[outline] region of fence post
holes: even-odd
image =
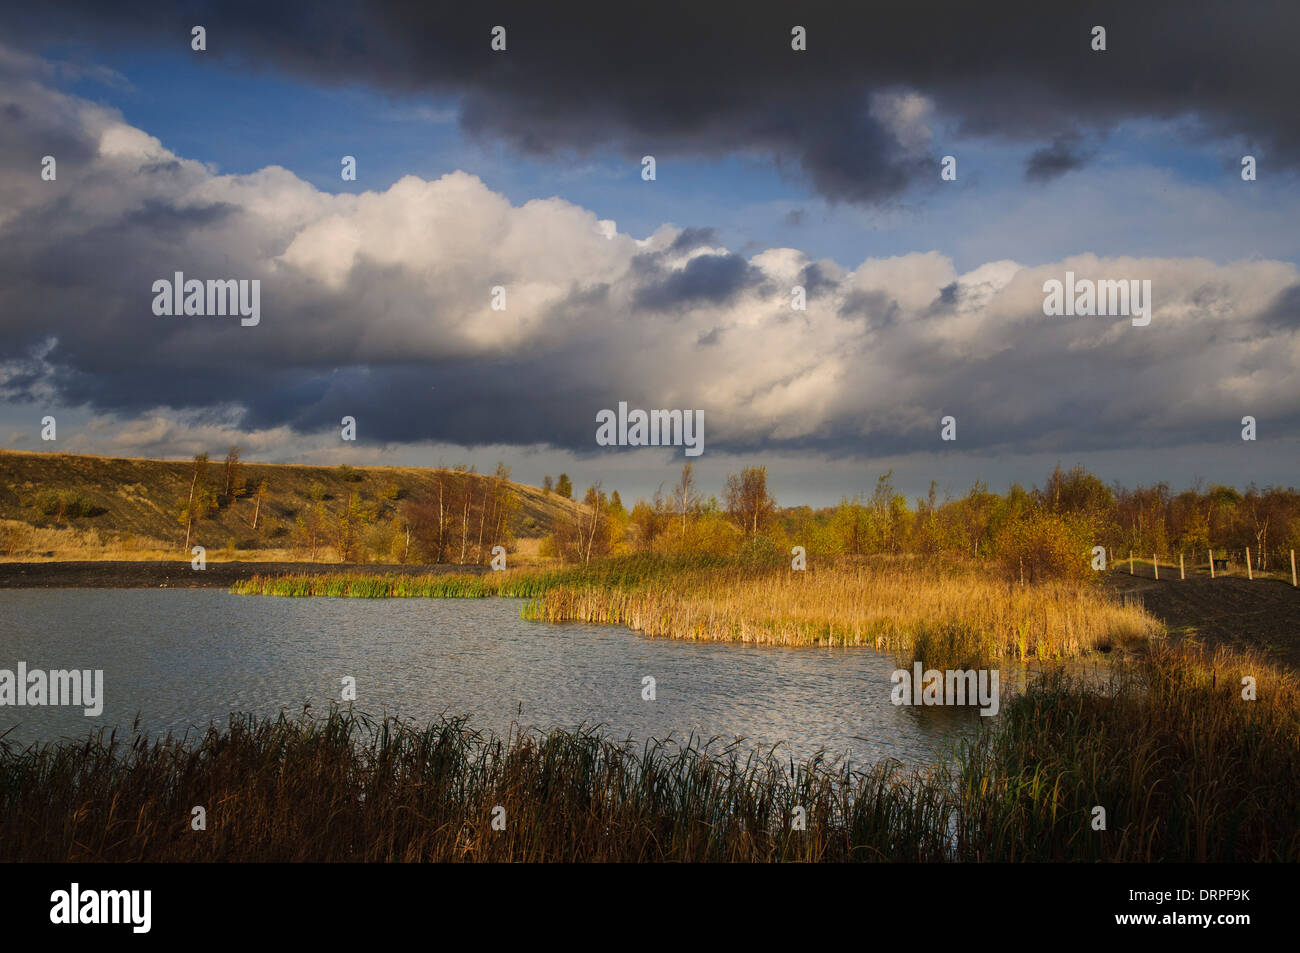
[[[1155,580],[1159,581],[1158,566],[1158,562],[1157,555],[1153,553],[1153,564],[1154,576]]]
[[[1251,561],[1249,547],[1247,547],[1245,551],[1247,567],[1248,569],[1248,579],[1253,581],[1253,571],[1251,565]]]
[[[1211,547],[1209,550],[1209,563],[1211,579],[1215,579],[1213,551]]]
[[[1293,582],[1293,587],[1297,587],[1297,580],[1295,556],[1295,552],[1293,548],[1290,552],[1290,557]]]
[[[1184,557],[1182,552],[1180,552],[1180,580],[1185,580],[1184,561]]]
[[[1130,565],[1130,575],[1134,575],[1133,564],[1133,554],[1130,550],[1130,557],[1129,561]]]

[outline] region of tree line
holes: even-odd
[[[991,492],[985,482],[975,482],[964,495],[939,498],[933,481],[926,496],[910,500],[894,487],[892,470],[879,475],[871,492],[845,497],[834,507],[780,507],[769,488],[766,467],[748,467],[726,478],[722,500],[699,489],[692,465],[686,463],[674,483],[626,509],[617,493],[607,495],[599,484],[587,489],[586,510],[556,530],[545,551],[570,561],[588,561],[594,556],[640,552],[706,555],[766,554],[771,558],[787,558],[794,545],[803,546],[809,557],[938,556],[966,557],[992,563],[1012,579],[1083,576],[1091,571],[1093,547],[1104,546],[1110,557],[1186,555],[1194,563],[1207,561],[1209,549],[1238,558],[1248,548],[1258,570],[1283,569],[1289,550],[1300,548],[1300,492],[1293,488],[1248,486],[1243,493],[1229,486],[1200,484],[1175,494],[1165,482],[1128,489],[1117,483],[1107,484],[1081,466],[1066,471],[1058,465],[1039,489],[1013,483],[1004,494]]]
[[[1133,488],[1106,482],[1082,467],[1054,469],[1041,488],[1012,484],[1005,493],[991,492],[985,482],[976,482],[963,495],[940,498],[933,482],[926,496],[909,499],[894,487],[892,470],[879,474],[871,491],[846,497],[831,507],[780,507],[769,487],[766,466],[747,467],[726,477],[719,497],[700,488],[693,466],[687,462],[672,482],[627,508],[619,494],[594,483],[542,543],[541,554],[583,564],[608,555],[648,553],[788,559],[793,546],[802,546],[810,558],[949,556],[984,561],[1017,579],[1087,575],[1095,546],[1104,546],[1110,558],[1186,555],[1194,565],[1206,561],[1209,551],[1236,559],[1249,548],[1255,569],[1285,569],[1289,550],[1300,548],[1300,492],[1293,488],[1197,484],[1177,493],[1165,482]],[[374,491],[360,471],[344,464],[336,472],[346,490],[333,506],[323,484],[312,484],[301,506],[276,501],[272,511],[289,524],[287,543],[299,554],[315,560],[329,551],[343,561],[486,564],[497,545],[512,551],[519,503],[504,462],[489,476],[466,464],[429,471],[428,484],[410,500],[393,482]],[[186,493],[174,509],[188,551],[199,520],[242,500],[256,532],[272,488],[266,480],[250,485],[237,447],[231,447],[220,465],[200,453],[192,459]],[[562,473],[555,482],[547,475],[542,489],[572,500],[572,479]]]

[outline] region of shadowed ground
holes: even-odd
[[[1108,581],[1118,592],[1133,594],[1147,610],[1164,622],[1173,636],[1236,648],[1253,647],[1294,669],[1300,669],[1300,590],[1279,579],[1259,578],[1252,581],[1240,576],[1224,576],[1214,579],[1199,574],[1180,581],[1175,568],[1172,579],[1130,576],[1125,569],[1113,573]]]

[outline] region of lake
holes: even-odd
[[[781,757],[805,758],[821,750],[860,765],[891,757],[910,765],[932,762],[979,720],[970,709],[894,706],[889,699],[894,659],[862,648],[789,648],[652,639],[618,627],[530,622],[518,617],[523,600],[277,598],[237,596],[218,590],[59,590],[0,590],[0,669],[100,669],[104,671],[104,710],[99,717],[84,717],[80,708],[0,707],[0,731],[21,742],[83,736],[103,725],[130,727],[137,714],[150,734],[206,727],[212,719],[223,724],[231,711],[296,714],[308,703],[319,713],[339,699],[344,675],[356,678],[358,709],[373,715],[394,714],[423,723],[444,713],[470,716],[472,726],[504,734],[513,723],[546,729],[598,725],[615,740],[700,736],[765,748],[778,744]],[[655,679],[655,701],[643,700],[643,677]]]

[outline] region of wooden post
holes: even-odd
[[[1130,550],[1130,575],[1134,575],[1133,564],[1133,554]]]
[[[1153,553],[1153,563],[1154,577],[1157,581],[1159,580],[1158,569],[1158,562],[1157,555]]]
[[[1253,573],[1251,563],[1249,547],[1247,547],[1245,552],[1248,571],[1248,579],[1253,581]]]
[[[1214,565],[1213,552],[1212,547],[1209,551],[1209,556],[1210,561],[1209,563],[1211,579],[1215,579]]]
[[[1290,556],[1293,582],[1293,587],[1297,587],[1297,580],[1295,556],[1295,552],[1293,548],[1290,552]]]
[[[1180,580],[1185,580],[1184,561],[1184,556],[1180,551]]]

